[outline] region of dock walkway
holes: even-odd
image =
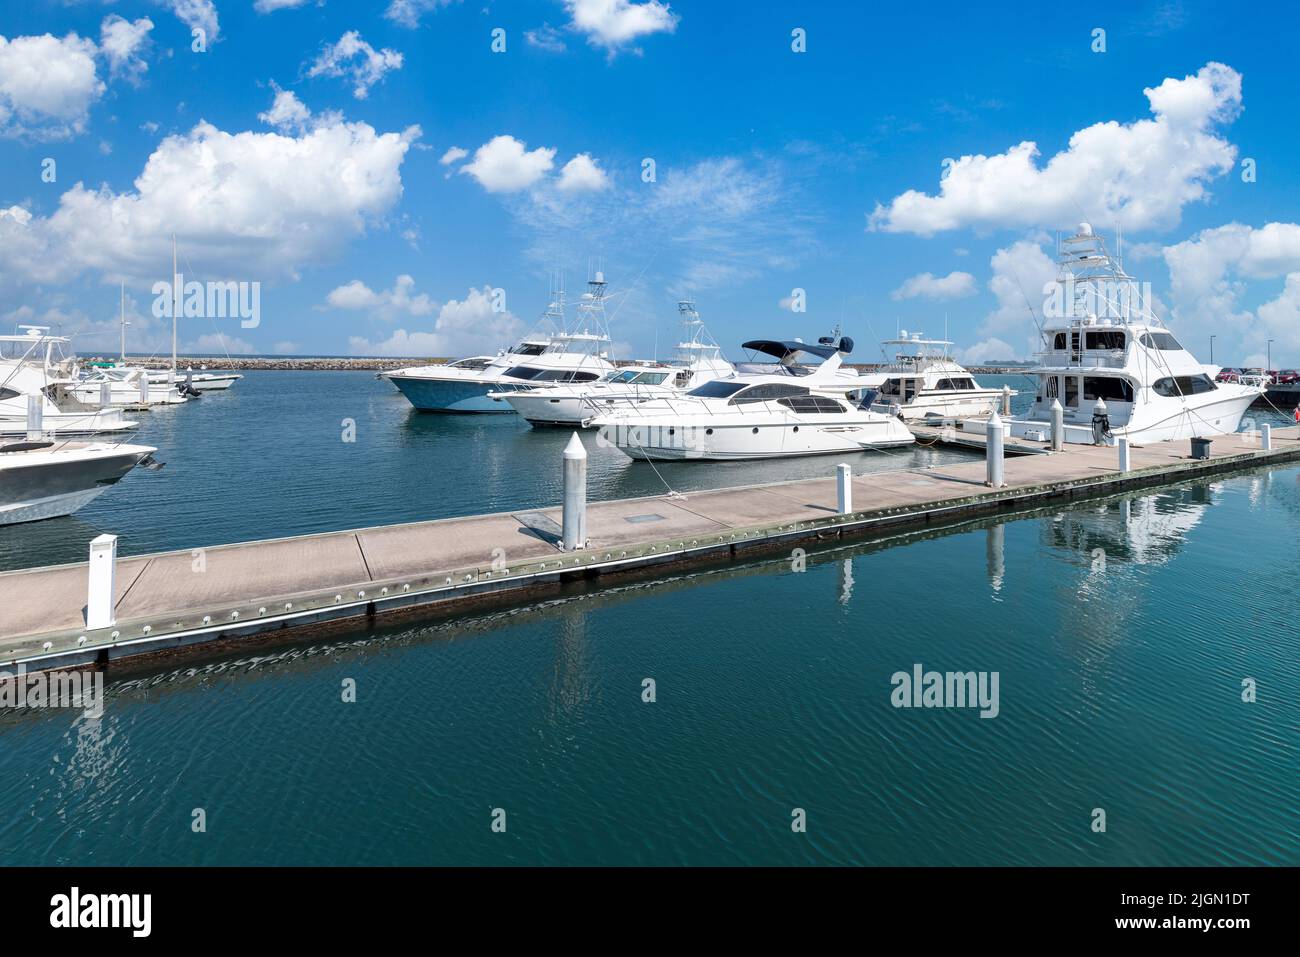
[[[114,625],[96,630],[85,627],[88,566],[84,563],[0,573],[0,667],[70,667],[340,619],[370,617],[414,605],[449,607],[483,595],[555,584],[572,577],[616,573],[665,563],[740,554],[756,548],[781,548],[808,541],[945,522],[1040,505],[1055,500],[1116,493],[1128,488],[1172,483],[1205,474],[1300,459],[1300,428],[1274,429],[1271,450],[1261,450],[1259,438],[1245,433],[1214,438],[1210,460],[1191,460],[1187,441],[1131,449],[1131,470],[1120,473],[1116,448],[1073,445],[1058,453],[1006,457],[1004,489],[986,487],[984,460],[863,474],[852,478],[853,512],[838,514],[834,458],[827,458],[827,478],[592,503],[587,508],[588,548],[566,553],[556,547],[562,510],[555,507],[311,535],[120,558],[116,564]]]

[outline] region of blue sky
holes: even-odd
[[[747,336],[815,337],[841,322],[864,361],[880,356],[874,340],[901,328],[951,334],[968,360],[1028,354],[1034,329],[1020,288],[1039,306],[1056,233],[1086,219],[1108,234],[1121,222],[1128,269],[1151,283],[1169,322],[1205,360],[1211,333],[1218,363],[1261,361],[1271,338],[1275,366],[1300,365],[1300,237],[1296,70],[1282,32],[1294,28],[1294,14],[1265,4],[1243,11],[1206,2],[1021,6],[740,3],[518,0],[509,4],[412,0],[370,5],[286,0],[6,3],[0,31],[0,323],[45,322],[73,335],[80,352],[114,347],[119,281],[128,283],[133,352],[166,349],[171,329],[152,315],[152,285],[170,273],[170,232],[177,232],[187,278],[261,282],[261,324],[198,317],[182,321],[183,347],[265,353],[447,355],[494,350],[530,327],[545,306],[548,271],[563,268],[572,298],[598,256],[615,294],[613,335],[625,352],[647,355],[673,338],[676,299],[691,295],[716,338],[733,354]],[[793,289],[806,291],[806,313],[788,308]],[[193,52],[193,27],[205,30],[206,51]],[[792,50],[794,29],[806,31],[806,52]],[[642,181],[645,159],[654,160],[655,182]],[[492,51],[495,29],[504,31],[505,52]],[[499,288],[507,311],[490,308]]]

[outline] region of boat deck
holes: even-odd
[[[1131,448],[1131,471],[1120,473],[1115,448],[1069,445],[1063,452],[1006,457],[1004,489],[986,487],[984,460],[854,476],[852,514],[838,514],[834,456],[826,458],[827,478],[594,503],[588,505],[589,548],[567,554],[557,548],[561,510],[555,507],[329,533],[120,558],[115,569],[116,625],[95,630],[85,628],[88,566],[84,563],[0,573],[0,666],[67,667],[348,618],[367,618],[415,605],[448,608],[485,594],[557,584],[568,577],[615,573],[667,563],[740,555],[756,548],[787,548],[799,542],[876,533],[1043,505],[1056,500],[1117,493],[1127,488],[1171,483],[1217,471],[1236,470],[1300,459],[1300,428],[1274,429],[1272,451],[1261,450],[1258,438],[1243,434],[1214,438],[1209,460],[1192,460],[1187,440]]]

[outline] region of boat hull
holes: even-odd
[[[1134,445],[1140,445],[1233,433],[1239,430],[1246,412],[1260,394],[1260,390],[1236,386],[1231,394],[1217,395],[1229,387],[1222,387],[1213,394],[1206,394],[1206,402],[1168,410],[1142,409],[1135,421],[1111,428],[1112,440],[1122,437]],[[1041,419],[1008,420],[1012,435],[1024,437],[1026,431],[1051,435],[1050,421]],[[1091,444],[1091,428],[1083,423],[1067,423],[1066,441],[1081,441]]]
[[[853,453],[910,445],[915,442],[913,435],[900,421],[893,417],[866,422],[825,424],[806,423],[712,425],[707,427],[659,424],[608,424],[601,427],[601,440],[614,445],[635,460],[719,461],[795,457],[812,455]]]
[[[514,409],[503,399],[489,398],[488,393],[501,387],[501,383],[430,379],[424,378],[389,376],[390,380],[417,410],[425,412],[460,413],[514,413]]]
[[[62,457],[34,456],[30,459],[7,460],[5,453],[0,453],[0,526],[65,516],[73,513],[118,482],[154,449],[140,446],[122,446],[113,454],[88,458],[75,455]],[[9,455],[21,456],[20,452]]]

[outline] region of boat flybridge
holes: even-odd
[[[579,302],[579,323],[570,330],[564,320],[564,287],[554,289],[542,322],[557,330],[547,335],[530,337],[513,349],[495,357],[471,357],[448,364],[413,367],[384,374],[418,410],[437,412],[511,412],[515,411],[503,398],[488,395],[512,390],[596,381],[616,369],[608,356],[610,342],[604,311],[606,281],[598,271]]]
[[[50,335],[47,327],[26,325],[19,327],[23,334],[0,336],[0,436],[26,435],[29,430],[29,409],[38,408],[42,433],[59,436],[80,435],[125,431],[136,427],[137,422],[125,420],[122,409],[100,407],[98,391],[91,401],[82,401],[75,392],[78,383],[73,370],[74,360],[63,352],[70,342],[67,337]]]
[[[880,370],[863,374],[862,381],[870,390],[862,401],[877,411],[898,415],[906,421],[941,420],[989,414],[1003,398],[1003,390],[982,387],[969,372],[952,358],[949,350],[955,344],[949,340],[925,339],[918,332],[910,336],[902,330],[897,339],[883,340],[882,345],[898,346],[899,350],[893,361]]]
[[[681,394],[705,382],[732,374],[735,367],[722,357],[720,347],[706,331],[693,301],[683,299],[677,305],[684,333],[675,350],[674,358],[665,363],[634,363],[620,367],[595,382],[494,393],[489,395],[502,398],[534,426],[588,427],[591,419],[602,411],[623,403],[640,403]]]
[[[1119,260],[1111,256],[1103,239],[1084,222],[1076,234],[1059,242],[1057,287],[1053,305],[1056,316],[1047,316],[1043,329],[1043,350],[1037,354],[1038,392],[1026,416],[1007,420],[1012,435],[1037,440],[1050,438],[1052,404],[1059,402],[1064,410],[1064,441],[1094,444],[1099,436],[1110,445],[1122,437],[1135,444],[1236,432],[1247,409],[1264,391],[1260,386],[1215,382],[1217,367],[1199,363],[1154,314],[1140,283],[1125,273]]]
[[[862,389],[858,373],[842,367],[843,356],[852,351],[852,339],[827,337],[812,345],[796,341],[756,340],[744,343],[743,348],[777,358],[778,362],[742,364],[732,375],[712,380],[683,394],[646,403],[619,402],[590,422],[601,430],[602,438],[636,460],[735,460],[855,452],[912,444],[915,438],[899,418],[856,405],[848,396]],[[801,363],[803,356],[821,361],[812,366]]]

